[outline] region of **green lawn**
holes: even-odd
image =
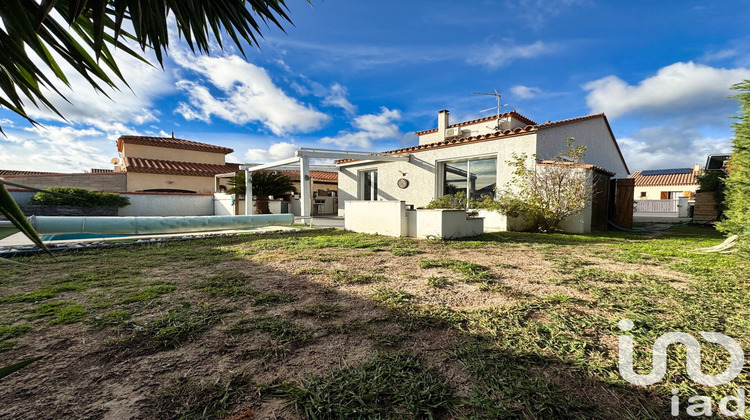
[[[723,237],[709,228],[683,227],[650,234],[611,233],[586,235],[495,233],[463,241],[420,241],[324,230],[290,234],[252,235],[81,251],[20,259],[28,265],[7,264],[0,271],[0,366],[39,354],[46,357],[0,382],[5,402],[0,408],[0,418],[21,412],[44,417],[52,410],[68,417],[117,416],[120,412],[148,418],[219,418],[231,416],[301,418],[671,418],[669,400],[675,387],[684,407],[689,396],[709,395],[715,403],[739,387],[750,388],[747,372],[728,385],[708,389],[689,381],[683,366],[684,349],[674,346],[666,379],[650,387],[629,386],[618,374],[617,322],[623,318],[635,321],[636,367],[650,366],[650,346],[662,333],[711,331],[728,334],[750,352],[750,291],[747,262],[733,254],[701,254],[694,249],[718,244]],[[703,370],[712,374],[726,369],[728,354],[719,347],[703,343]]]

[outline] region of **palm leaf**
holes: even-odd
[[[1,379],[21,369],[38,360],[42,358],[41,356],[33,358],[8,366],[0,367],[0,379]]]
[[[169,45],[169,24],[170,14],[174,16],[179,34],[193,52],[208,53],[213,39],[224,49],[223,36],[227,36],[244,55],[242,41],[257,47],[257,37],[262,36],[261,25],[277,27],[283,31],[283,23],[291,24],[285,0],[44,0],[40,1],[18,0],[1,0],[0,5],[0,93],[0,107],[8,108],[33,124],[38,124],[26,114],[26,101],[36,106],[42,105],[64,118],[45,95],[45,88],[66,99],[44,72],[50,70],[56,79],[66,85],[70,82],[59,66],[58,60],[66,62],[96,90],[105,94],[104,87],[116,88],[119,83],[127,84],[109,48],[116,48],[139,60],[146,61],[142,55],[128,46],[123,40],[134,40],[143,52],[152,49],[159,64],[163,66],[164,55]],[[126,20],[132,24],[132,33],[122,29]],[[114,74],[116,79],[112,79],[108,74]]]
[[[0,212],[17,228],[34,243],[42,249],[51,254],[51,253],[24,215],[20,208],[10,195],[3,183],[0,183]]]

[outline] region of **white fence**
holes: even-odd
[[[668,199],[664,200],[636,200],[634,203],[634,212],[639,213],[674,213],[678,212],[679,199]]]

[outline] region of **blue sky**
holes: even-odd
[[[540,123],[605,111],[631,170],[682,167],[704,162],[707,154],[731,151],[731,118],[739,111],[728,87],[750,77],[750,35],[746,29],[750,8],[749,1],[634,1],[624,2],[587,0],[393,1],[313,0],[312,6],[302,0],[287,0],[295,27],[287,25],[287,33],[267,28],[260,50],[249,48],[245,59],[233,48],[196,58],[179,42],[171,47],[164,71],[124,59],[122,68],[131,87],[111,94],[113,101],[95,93],[76,77],[68,97],[74,104],[56,101],[70,123],[59,120],[48,110],[34,110],[31,114],[45,125],[38,130],[5,109],[0,109],[0,122],[9,137],[0,137],[0,168],[72,172],[111,167],[109,160],[117,156],[115,141],[120,134],[167,135],[234,148],[229,162],[261,162],[289,157],[298,146],[380,151],[416,144],[415,131],[436,127],[437,110],[450,109],[452,123],[489,115],[478,111],[494,106],[494,98],[470,94],[474,91],[501,91],[505,105]]]

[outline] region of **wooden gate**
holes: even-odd
[[[611,209],[610,219],[614,224],[620,227],[629,229],[633,227],[634,190],[635,179],[624,178],[622,179],[615,179],[611,181],[610,196],[610,211]]]

